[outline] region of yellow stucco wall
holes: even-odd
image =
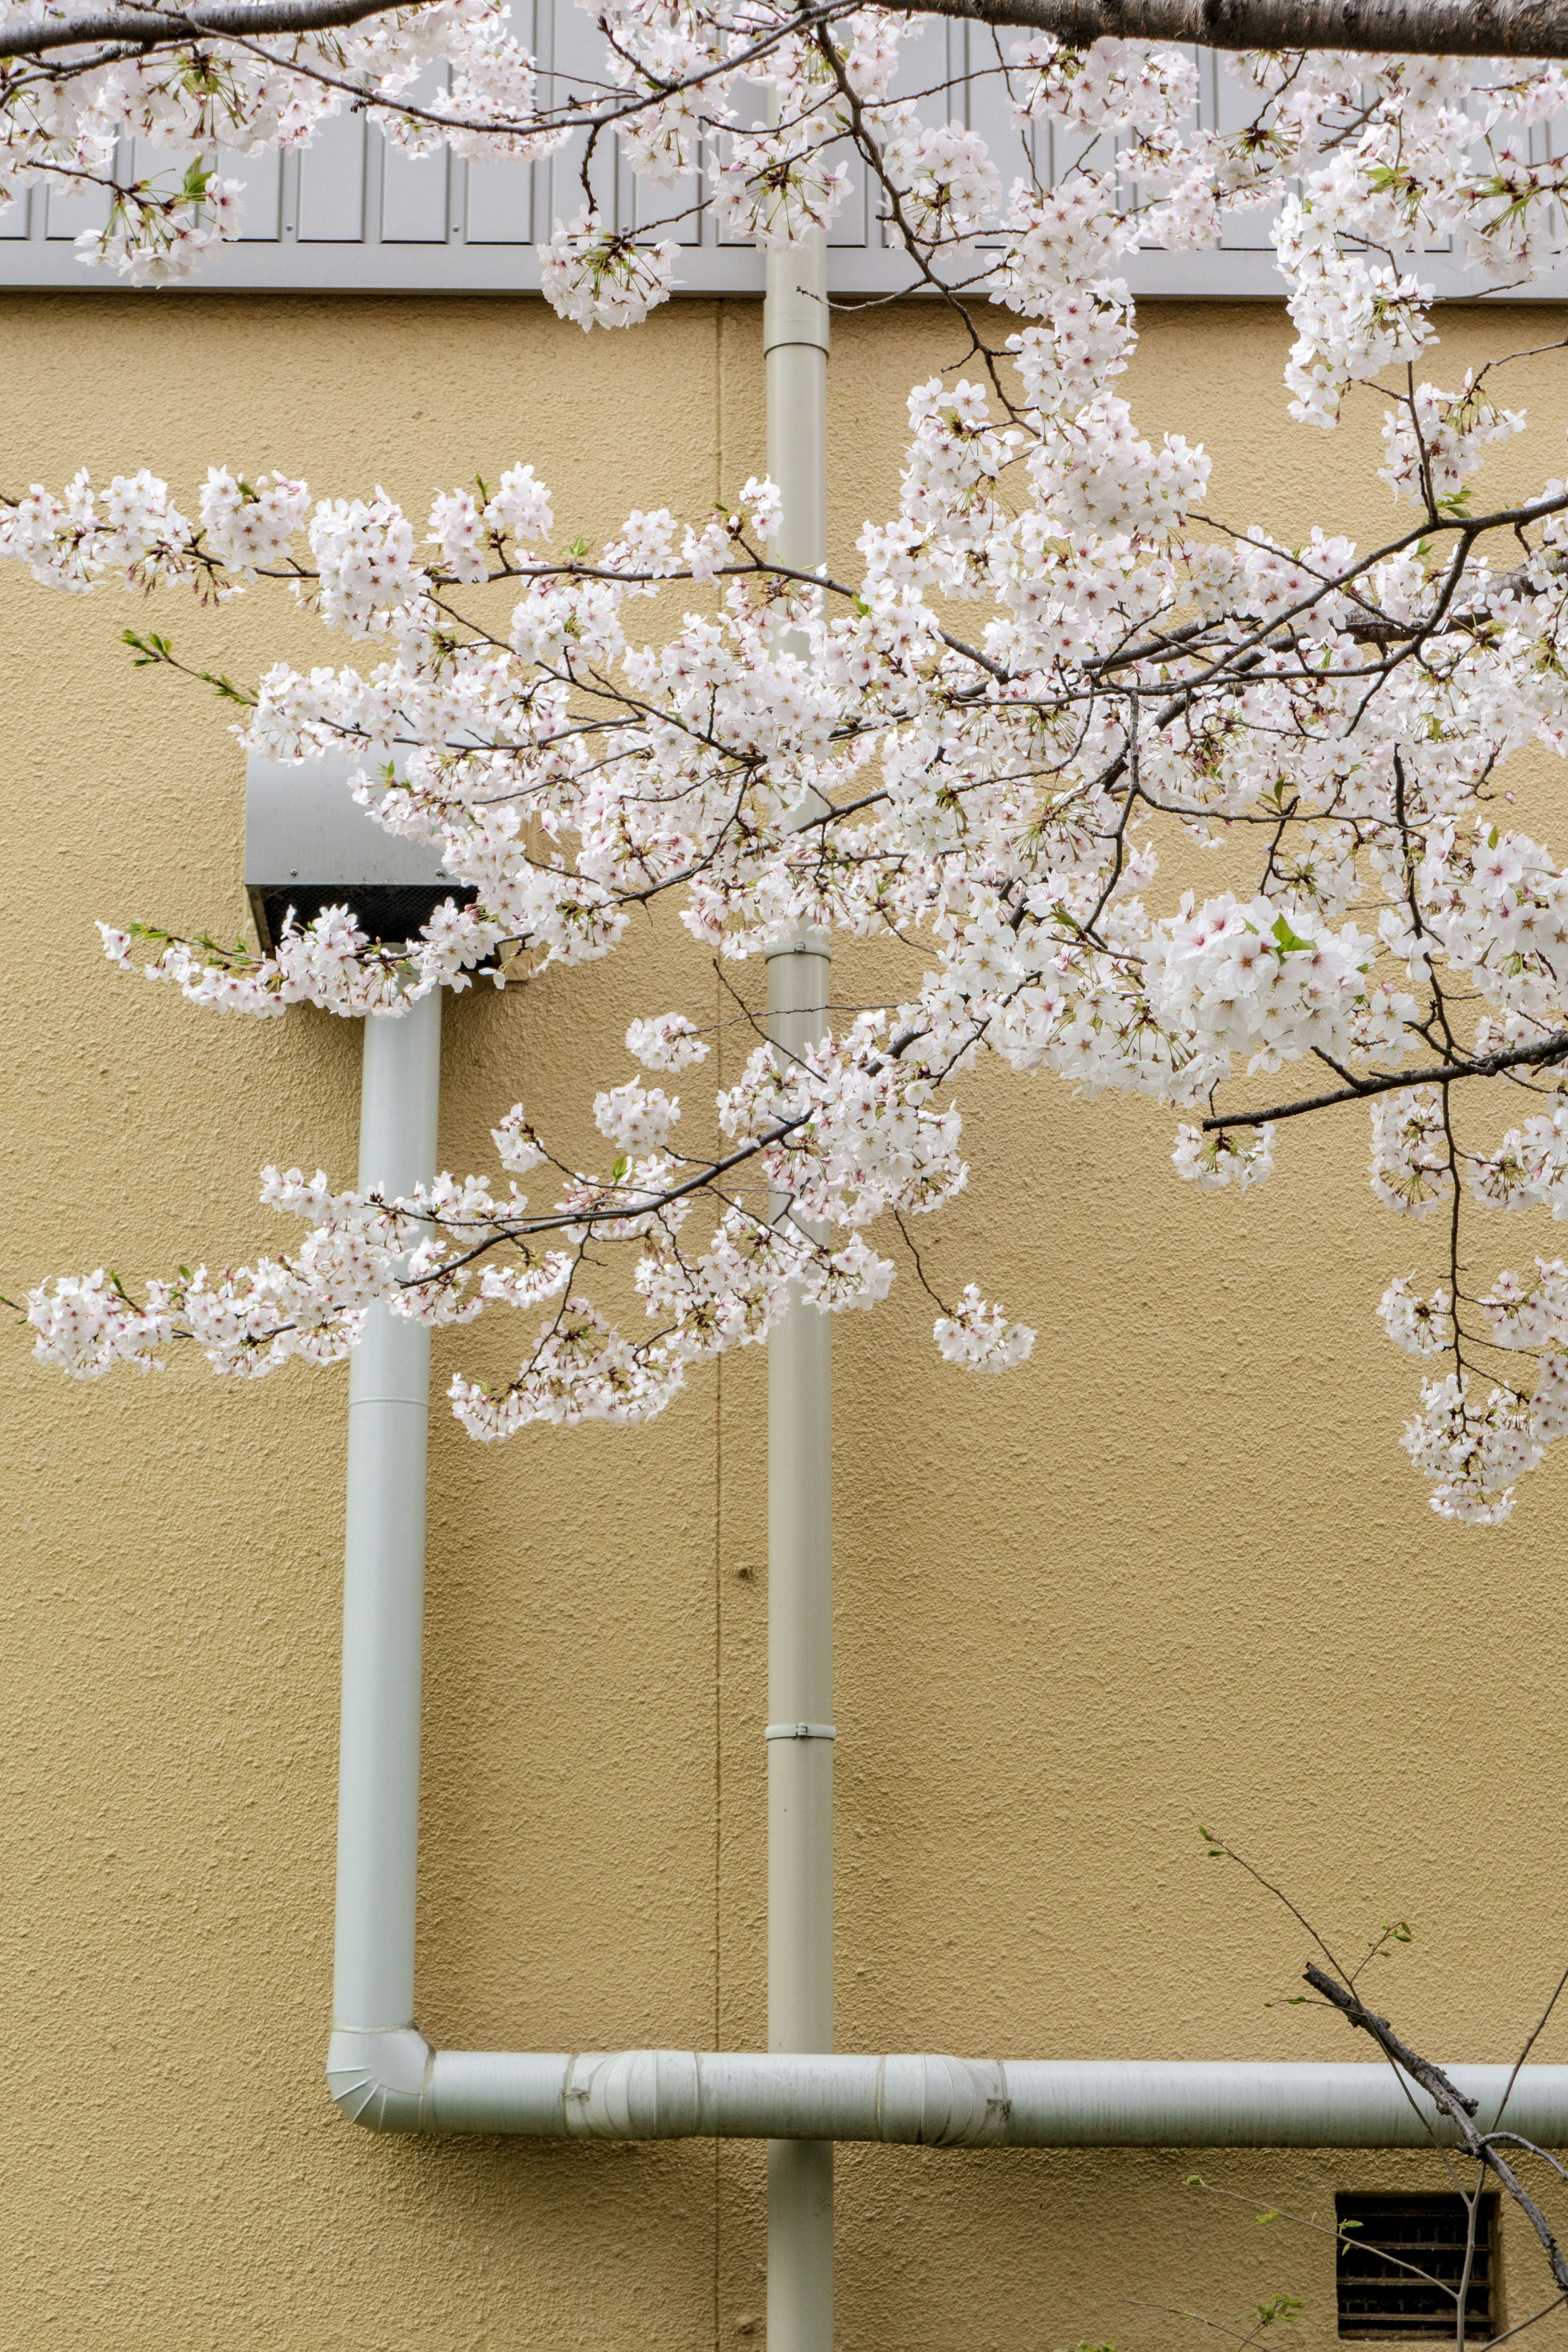
[[[1411,1240],[1369,1201],[1361,1118],[1292,1139],[1276,1182],[1247,1201],[1197,1199],[1169,1171],[1170,1117],[991,1073],[970,1085],[971,1191],[922,1237],[948,1289],[973,1276],[1041,1331],[1033,1362],[1006,1381],[967,1381],[939,1362],[912,1284],[837,1343],[839,2043],[1038,2055],[1351,2056],[1332,2020],[1261,2004],[1293,1979],[1301,1938],[1235,1872],[1202,1862],[1194,1822],[1222,1826],[1347,1938],[1393,1911],[1417,1927],[1383,1995],[1440,2053],[1507,2054],[1561,1965],[1565,1464],[1537,1474],[1510,1528],[1478,1537],[1440,1526],[1394,1443],[1415,1381],[1371,1313]],[[0,2347],[395,2352],[732,2345],[762,2334],[762,2150],[384,2140],[340,2122],[325,2098],[345,1381],[297,1368],[256,1388],[216,1383],[199,1365],[79,1389],[35,1368],[16,1338],[0,1349],[7,1560],[0,1593]],[[480,1450],[438,1411],[433,1444],[419,2009],[434,2040],[500,2047],[756,2044],[763,2029],[764,1361],[752,1353],[708,1372],[649,1430],[538,1434]],[[0,576],[0,1064],[5,1074],[0,1287],[108,1261],[132,1278],[199,1254],[221,1263],[279,1237],[254,1197],[267,1159],[353,1173],[358,1039],[324,1015],[245,1025],[115,977],[97,960],[94,917],[238,927],[242,767],[216,706],[129,662],[118,633],[142,614],[116,591],[74,604]],[[607,533],[634,503],[700,510],[763,460],[756,308],[683,303],[629,337],[585,339],[533,303],[81,296],[0,305],[0,482],[151,463],[189,493],[210,459],[407,499],[525,457],[551,481],[567,532]],[[870,2150],[840,2156],[839,2315],[845,2352],[1041,2352],[1083,2335],[1180,2348],[1204,2333],[1130,2298],[1234,2314],[1279,2288],[1306,2296],[1303,2352],[1333,2340],[1331,2257],[1182,2189],[1191,2157]],[[1329,441],[1285,423],[1279,309],[1151,309],[1131,383],[1142,419],[1215,446],[1216,513],[1369,529],[1373,415]],[[717,1002],[704,959],[668,925],[595,969],[448,1006],[443,1159],[489,1167],[489,1125],[520,1094],[549,1122],[584,1123],[584,1072],[621,1076],[626,1013]],[[943,320],[910,308],[836,328],[833,531],[839,556],[893,495],[906,389],[953,349]],[[161,602],[152,623],[236,673],[336,652],[278,603],[203,615]],[[1406,2158],[1239,2156],[1205,2164],[1215,2180],[1322,2212],[1334,2187],[1428,2181]],[[1537,473],[1553,470],[1568,402],[1548,362],[1533,366]],[[500,1364],[509,1333],[485,1326],[438,1340],[437,1370]],[[1526,2249],[1510,2242],[1510,2296],[1534,2284]],[[1568,2060],[1568,2018],[1536,2054]]]

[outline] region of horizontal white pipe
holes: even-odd
[[[637,2140],[696,2137],[848,2140],[949,2147],[1221,2146],[1394,2147],[1455,2138],[1424,2095],[1380,2063],[1116,2061],[970,2061],[946,2056],[870,2056],[642,2051],[566,2054],[433,2051],[417,2030],[379,2033],[333,2032],[328,2079],[341,2111],[371,2128]],[[1521,2069],[1507,2105],[1506,2127],[1545,2146],[1568,2146],[1568,2065]],[[1451,2068],[1456,2084],[1479,2103],[1482,2127],[1495,2116],[1512,2070],[1504,2064]]]

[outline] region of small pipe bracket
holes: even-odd
[[[764,1738],[767,1741],[787,1739],[816,1739],[835,1740],[837,1737],[836,1727],[826,1724],[804,1722],[771,1724],[765,1727]]]

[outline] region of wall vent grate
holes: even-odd
[[[1341,2339],[1456,2341],[1457,2298],[1463,2273],[1468,2224],[1464,2200],[1457,2194],[1384,2196],[1342,2193],[1335,2198],[1337,2222],[1359,2225],[1340,2244],[1337,2263],[1338,2332]],[[1482,2194],[1477,2221],[1475,2252],[1466,2300],[1466,2338],[1484,2343],[1497,2331],[1494,2308],[1497,2266],[1496,2198]]]

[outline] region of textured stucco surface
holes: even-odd
[[[1034,1361],[1005,1381],[967,1381],[939,1363],[914,1285],[839,1334],[837,1386],[839,2042],[1004,2054],[1350,2055],[1331,2020],[1262,2002],[1291,1984],[1301,1938],[1237,1873],[1202,1862],[1194,1823],[1221,1826],[1350,1939],[1393,1912],[1418,1929],[1382,1990],[1414,2033],[1454,2056],[1506,2055],[1561,1965],[1565,1465],[1539,1473],[1508,1529],[1469,1536],[1437,1524],[1394,1442],[1415,1384],[1371,1311],[1412,1241],[1366,1194],[1362,1119],[1293,1139],[1276,1183],[1244,1202],[1195,1199],[1170,1175],[1168,1117],[985,1076],[970,1087],[972,1189],[921,1237],[945,1289],[973,1277],[1040,1328]],[[79,1389],[37,1370],[18,1337],[1,1349],[6,1559],[0,1591],[0,1967],[8,2080],[0,2130],[1,2346],[398,2352],[732,2344],[762,2333],[761,2151],[388,2141],[342,2124],[324,2098],[345,1384],[331,1372],[231,1387],[195,1366]],[[419,2014],[433,2039],[492,2046],[743,2045],[763,2033],[763,1360],[748,1355],[697,1377],[679,1408],[646,1432],[547,1433],[479,1450],[438,1410],[433,1451]],[[265,1160],[353,1171],[357,1036],[313,1013],[259,1026],[198,1014],[97,961],[94,917],[239,927],[241,761],[206,697],[131,667],[119,632],[144,615],[115,591],[76,604],[0,576],[0,1023],[6,1084],[0,1288],[107,1261],[126,1275],[248,1254],[279,1237],[254,1198]],[[0,482],[153,464],[189,495],[209,459],[406,498],[528,457],[552,484],[566,532],[605,533],[637,503],[698,511],[762,463],[757,310],[690,303],[627,337],[585,339],[532,304],[81,297],[10,298],[0,310]],[[1331,2261],[1184,2188],[1190,2156],[968,2156],[869,2149],[840,2159],[839,2305],[846,2352],[1035,2351],[1083,2336],[1180,2347],[1203,2333],[1128,2298],[1236,2314],[1279,2288],[1305,2295],[1307,2352],[1332,2340]],[[1371,414],[1330,442],[1285,423],[1279,310],[1152,310],[1131,382],[1142,420],[1216,446],[1215,513],[1370,530]],[[521,1094],[545,1120],[583,1123],[589,1086],[622,1076],[627,1012],[721,1003],[704,960],[669,926],[582,974],[448,1008],[442,1153],[452,1166],[489,1166],[488,1127]],[[840,554],[893,492],[905,391],[954,348],[943,321],[909,309],[836,329],[833,532]],[[216,667],[340,656],[284,607],[258,600],[204,615],[162,602],[151,617]],[[1215,2181],[1321,2213],[1335,2187],[1426,2179],[1406,2158],[1241,2156],[1205,2163]],[[508,1334],[484,1327],[438,1341],[437,1370],[501,1363]],[[1527,389],[1553,450],[1566,404],[1543,362]],[[847,956],[843,988],[883,992],[873,960]],[[1568,2023],[1537,2054],[1568,2060]]]

